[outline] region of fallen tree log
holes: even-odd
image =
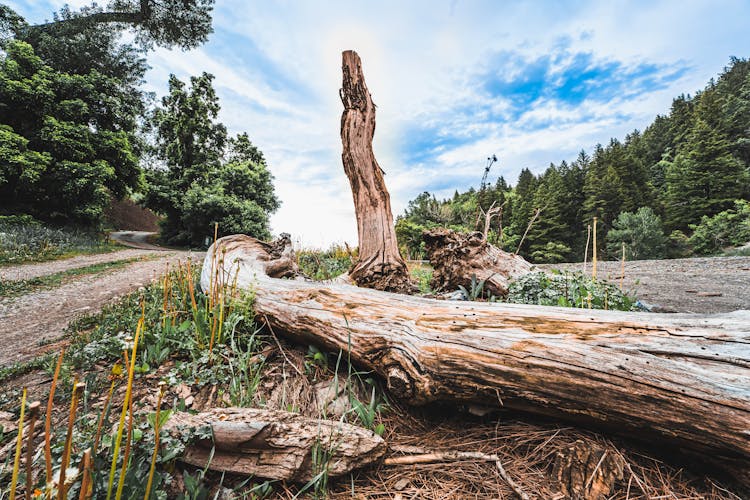
[[[480,232],[466,234],[443,228],[437,228],[423,232],[422,236],[429,261],[434,270],[431,286],[434,290],[452,291],[462,286],[469,290],[472,278],[485,283],[483,291],[488,296],[507,297],[509,282],[531,272],[533,266],[520,256],[506,252],[488,243],[485,236]]]
[[[750,487],[750,474],[738,475],[750,468],[750,311],[718,315],[663,315],[508,304],[443,301],[389,293],[344,285],[333,285],[269,278],[265,267],[276,268],[263,243],[242,234],[219,239],[208,251],[200,280],[205,290],[212,274],[213,254],[218,247],[224,258],[218,260],[225,274],[237,277],[239,286],[254,288],[256,314],[278,332],[306,344],[313,343],[334,351],[351,349],[351,360],[385,378],[392,394],[411,404],[445,401],[494,405],[560,419],[586,427],[602,429],[699,455],[736,473],[740,481]]]
[[[172,415],[164,426],[163,430],[182,436],[185,432],[193,433],[202,428],[210,428],[210,438],[200,439],[188,446],[181,458],[182,461],[201,468],[206,467],[216,471],[256,476],[268,479],[307,482],[323,471],[331,477],[339,476],[376,461],[384,455],[387,447],[385,441],[372,431],[342,422],[305,417],[299,414],[282,411],[244,408],[219,408],[196,414],[178,412]]]

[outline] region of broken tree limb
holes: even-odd
[[[315,343],[335,352],[351,350],[352,361],[384,377],[392,394],[411,405],[438,401],[503,406],[603,430],[689,452],[737,473],[741,482],[750,487],[750,475],[738,473],[749,469],[750,465],[750,311],[710,316],[677,314],[666,315],[511,304],[445,301],[395,294],[344,285],[329,285],[271,278],[259,272],[256,263],[270,257],[257,253],[264,248],[249,236],[237,235],[220,239],[208,250],[201,278],[202,287],[208,287],[215,248],[223,253],[222,269],[231,275],[236,271],[239,286],[254,289],[256,314],[267,319],[277,333],[306,344]]]
[[[389,196],[383,177],[383,173],[374,156],[372,145],[375,128],[375,107],[365,82],[360,59],[356,52],[349,50],[342,53],[342,64],[343,80],[340,95],[344,108],[341,121],[342,162],[352,190],[358,229],[359,258],[349,273],[350,278],[360,286],[390,291],[409,292],[414,288],[405,262],[399,253]]]
[[[438,228],[423,232],[423,238],[428,258],[433,268],[432,288],[436,290],[452,291],[461,286],[469,288],[473,277],[478,281],[484,281],[484,292],[489,296],[506,297],[510,281],[531,272],[533,266],[520,256],[503,251],[487,242],[482,233],[462,233],[442,228]]]
[[[197,467],[206,467],[216,471],[258,476],[263,478],[299,482],[306,482],[325,470],[330,477],[336,477],[379,460],[386,452],[386,442],[372,431],[342,422],[305,417],[299,414],[282,411],[244,408],[218,408],[197,414],[178,412],[173,414],[164,426],[164,430],[176,434],[193,431],[207,426],[211,428],[212,439],[198,440],[187,447],[181,460]]]
[[[501,477],[522,500],[528,500],[529,496],[520,487],[509,475],[503,466],[501,460],[497,455],[493,455],[477,452],[444,451],[412,455],[406,455],[386,458],[382,463],[387,466],[423,464],[430,463],[456,461],[490,461],[494,462]]]

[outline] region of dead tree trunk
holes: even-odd
[[[408,269],[398,250],[389,196],[383,177],[383,173],[374,156],[372,145],[375,128],[375,106],[366,85],[359,56],[353,51],[344,51],[343,56],[343,81],[340,95],[344,108],[341,123],[341,135],[343,146],[342,158],[344,169],[349,180],[354,200],[358,230],[359,258],[349,274],[357,285],[382,290],[404,292],[412,290]]]
[[[439,228],[423,232],[423,237],[428,258],[434,269],[432,284],[433,290],[454,291],[460,286],[469,289],[473,276],[477,282],[484,281],[483,293],[487,296],[506,297],[510,281],[531,272],[532,265],[520,256],[505,252],[487,242],[481,233],[466,234],[446,229]]]
[[[508,304],[444,301],[381,292],[345,285],[328,285],[270,278],[262,271],[277,268],[260,243],[250,237],[239,235],[222,238],[208,250],[200,283],[208,287],[215,248],[228,248],[221,262],[222,272],[237,279],[240,286],[254,288],[256,316],[267,320],[274,330],[306,344],[315,343],[334,351],[351,349],[352,360],[384,377],[392,394],[413,405],[435,401],[469,402],[500,406],[553,417],[687,450],[719,463],[726,470],[747,471],[750,464],[750,311],[721,315],[665,315]],[[745,484],[750,486],[750,476],[744,475]]]

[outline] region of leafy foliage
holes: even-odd
[[[0,156],[9,160],[0,162],[0,195],[5,201],[5,210],[29,213],[43,219],[61,223],[94,224],[99,222],[109,201],[109,192],[121,196],[138,187],[141,179],[137,154],[134,148],[137,107],[130,106],[115,89],[121,88],[118,80],[94,70],[81,74],[61,72],[44,63],[28,43],[12,41],[5,45],[5,53],[0,60]]]
[[[665,246],[667,239],[664,235],[660,217],[649,207],[641,207],[635,213],[629,212],[622,212],[613,223],[612,228],[607,235],[607,251],[609,256],[615,256],[622,251],[622,245],[625,244],[625,255],[627,260],[652,259],[657,259],[665,257]]]
[[[533,272],[522,277],[510,284],[507,302],[515,303],[584,308],[622,310],[627,311],[636,310],[635,299],[622,292],[619,288],[610,283],[593,279],[578,272],[574,273],[564,272],[560,274],[550,276],[542,272]]]
[[[162,238],[171,243],[200,245],[213,234],[214,224],[218,223],[221,235],[243,233],[259,238],[270,237],[268,214],[279,208],[279,202],[274,193],[271,175],[262,152],[252,144],[245,133],[229,140],[225,126],[217,121],[220,105],[212,84],[213,76],[204,72],[200,77],[191,77],[190,88],[172,74],[169,83],[169,94],[162,99],[162,106],[155,111],[154,122],[157,133],[157,152],[164,165],[147,171],[149,187],[144,202],[151,208],[165,215],[162,227]]]
[[[53,21],[35,25],[29,25],[9,8],[0,9],[0,25],[18,37],[52,36],[82,32],[92,29],[103,29],[115,32],[119,36],[126,30],[131,30],[137,42],[146,47],[156,45],[164,47],[194,48],[205,42],[212,31],[212,12],[214,0],[111,0],[105,8],[94,3],[74,13],[67,5],[60,13],[55,15]]]
[[[746,201],[736,201],[733,209],[723,211],[711,217],[703,216],[699,224],[691,226],[693,233],[689,240],[689,244],[697,254],[705,255],[718,252],[726,247],[743,245],[750,242],[750,204]]]

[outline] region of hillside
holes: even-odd
[[[628,259],[684,256],[690,253],[690,248],[683,248],[703,219],[725,212],[727,217],[746,211],[735,202],[750,198],[750,60],[733,58],[721,74],[693,96],[681,95],[675,98],[669,111],[659,116],[643,131],[634,130],[622,140],[613,138],[607,145],[596,144],[591,154],[582,150],[574,160],[553,164],[537,175],[528,168],[523,169],[513,188],[501,177],[483,189],[456,192],[452,198],[441,201],[427,191],[413,199],[397,222],[400,244],[412,256],[420,255],[421,229],[444,226],[466,231],[475,231],[481,208],[502,207],[499,217],[493,222],[490,240],[510,251],[516,250],[536,211],[540,212],[520,249],[522,255],[536,262],[573,262],[583,260],[587,241],[587,227],[597,217],[597,244],[600,257],[620,258],[624,242]],[[750,216],[745,213],[739,225],[744,232],[733,239],[750,240]]]

